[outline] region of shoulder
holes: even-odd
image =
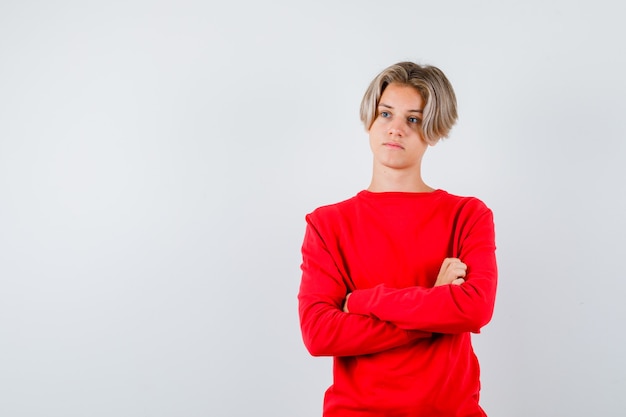
[[[449,193],[446,191],[441,190],[441,203],[462,209],[473,211],[477,211],[482,212],[490,210],[488,206],[480,199],[476,197],[472,196],[462,196]]]
[[[441,207],[447,211],[459,221],[472,223],[480,218],[491,219],[493,222],[493,214],[490,208],[479,198],[472,196],[461,196],[448,193],[444,191],[441,198]]]
[[[308,223],[313,223],[330,221],[344,217],[355,209],[357,205],[357,196],[353,196],[345,200],[338,202],[321,206],[317,208],[305,216]]]

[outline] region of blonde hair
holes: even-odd
[[[411,86],[417,90],[426,104],[423,110],[423,119],[421,124],[422,134],[424,138],[429,144],[434,145],[441,139],[447,137],[452,127],[458,119],[456,97],[452,85],[441,70],[433,66],[421,66],[412,62],[401,62],[390,66],[376,76],[367,89],[362,100],[360,110],[360,117],[366,129],[369,130],[377,116],[377,109],[381,95],[389,84],[394,83]]]

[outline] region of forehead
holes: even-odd
[[[384,90],[381,96],[378,104],[394,107],[407,107],[413,109],[422,109],[423,105],[423,99],[418,90],[414,87],[409,85],[396,83],[390,83]]]

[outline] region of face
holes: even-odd
[[[419,171],[422,158],[428,146],[421,133],[421,125],[424,102],[418,91],[413,87],[401,84],[392,83],[386,87],[379,101],[376,118],[369,130],[370,144],[374,158],[374,163],[388,169],[409,171],[415,169]]]

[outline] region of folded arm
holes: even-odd
[[[302,279],[298,296],[300,321],[304,344],[313,356],[352,356],[376,353],[410,343],[417,339],[430,337],[432,333],[399,328],[394,324],[367,315],[347,314],[342,311],[344,300],[349,290],[347,277],[335,261],[309,218],[302,250],[303,259],[302,268]]]
[[[481,327],[488,323],[492,316],[494,306],[497,280],[493,220],[491,210],[485,210],[474,223],[458,236],[459,257],[467,267],[465,275],[459,275],[460,281],[447,279],[449,284],[435,286],[434,288],[412,287],[397,289],[381,285],[368,289],[355,290],[350,295],[345,307],[351,313],[377,318],[407,330],[418,330],[437,333],[448,333],[479,332]]]

